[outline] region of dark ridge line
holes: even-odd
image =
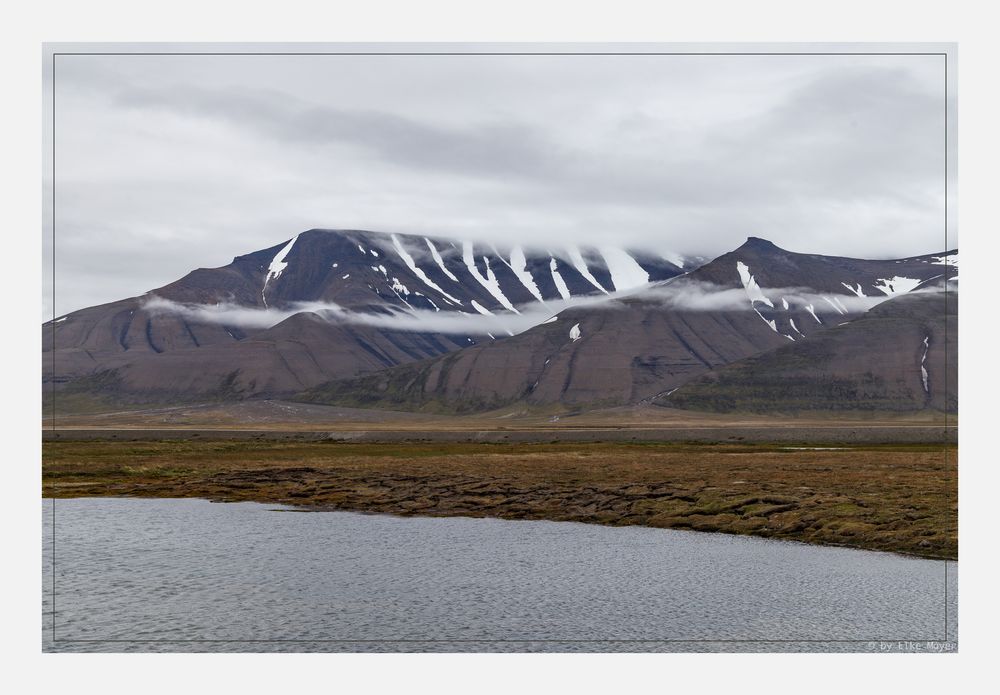
[[[276,343],[273,351],[281,361],[285,368],[289,373],[300,385],[304,389],[308,388],[288,362],[280,348]]]
[[[682,345],[689,353],[693,357],[704,365],[707,369],[711,370],[713,369],[712,365],[708,362],[699,354],[686,342],[672,322],[667,321],[667,326]]]
[[[722,355],[697,332],[690,325],[685,319],[683,312],[678,312],[674,315],[693,337],[697,338],[700,343],[719,358],[721,365],[725,365],[730,361]]]
[[[222,328],[235,340],[239,342],[246,338],[246,334],[241,330],[238,327],[226,325],[222,325]]]
[[[407,345],[400,340],[397,332],[391,330],[387,330],[380,333],[390,344],[415,362],[428,358],[428,355],[422,355],[415,349]]]
[[[365,340],[359,336],[351,329],[350,333],[352,337],[364,350],[370,354],[381,364],[386,367],[391,367],[396,365],[388,356],[383,354]]]
[[[188,334],[196,347],[200,347],[200,343],[197,339],[190,325],[186,320],[182,320],[185,328]]]
[[[91,336],[97,325],[94,321],[87,330],[83,338],[79,343],[81,345],[87,344]],[[53,319],[52,328],[53,344],[51,349],[56,350],[57,349],[55,344],[56,334],[56,325]],[[76,313],[75,311],[70,313]]]
[[[426,344],[430,346],[431,349],[437,351],[436,355],[441,355],[451,351],[442,344],[436,338],[433,333],[425,332],[423,333],[413,334],[426,342]]]
[[[145,329],[145,334],[147,342],[152,349],[158,354],[163,352],[163,350],[155,345],[152,338],[152,327],[151,318],[147,318]]]
[[[325,376],[324,371],[316,359],[314,354],[307,343],[297,340],[288,340],[287,342],[300,346],[302,349],[312,362],[320,374]]]
[[[757,342],[754,341],[735,325],[729,312],[718,312],[717,320],[725,320],[726,323],[735,334],[759,354],[762,351]]]
[[[134,310],[132,310],[127,321],[120,331],[119,333],[118,342],[123,349],[123,350],[128,351],[130,347],[127,341],[127,335],[133,320],[134,320]],[[96,325],[96,324],[91,328],[91,332]],[[55,351],[55,346],[52,347]],[[89,336],[89,330],[88,332],[88,338]]]
[[[713,315],[717,325],[729,328],[738,339],[752,350],[758,350],[757,345],[746,337],[733,323],[731,318],[728,312],[717,312]],[[725,361],[726,365],[739,360],[727,358]],[[752,357],[752,354],[747,357]]]

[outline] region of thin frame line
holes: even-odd
[[[945,252],[948,248],[948,52],[942,52],[680,52],[397,52],[166,52],[52,52],[52,59],[52,349],[52,431],[56,430],[55,378],[56,245],[56,56],[312,56],[774,56],[944,56],[944,140],[945,144],[944,197],[944,224]],[[771,642],[775,643],[898,642],[937,642],[941,640],[666,640],[164,640],[170,642],[330,642],[378,643],[407,642],[571,642],[610,643],[625,642],[660,643],[683,642],[725,643],[730,642],[750,643]],[[56,499],[52,497],[52,642],[156,642],[156,640],[56,640]],[[945,430],[948,426],[947,400],[948,394],[948,278],[945,274]],[[944,642],[948,642],[948,560],[943,560],[944,570]],[[945,447],[945,467],[948,463],[948,451]]]
[[[721,52],[592,52],[585,51],[547,52],[506,52],[502,51],[486,52],[462,51],[406,51],[398,52],[386,51],[304,52],[279,51],[269,52],[215,51],[211,52],[189,51],[138,51],[134,52],[53,52],[52,55],[77,56],[150,56],[173,55],[208,56],[578,56],[582,55],[603,56],[766,56],[774,57],[797,56],[947,56],[946,52],[772,52],[765,51]]]
[[[81,639],[63,638],[57,641],[64,643],[369,643],[373,644],[392,643],[763,643],[779,643],[784,644],[803,643],[812,644],[841,643],[846,644],[876,642],[885,643],[941,643],[949,640],[931,639],[828,639],[713,639],[709,638],[679,639],[555,639],[548,638],[536,639],[479,639],[473,638],[439,639],[399,638],[389,639],[268,639],[173,639],[165,638],[143,639]]]
[[[52,233],[52,322],[51,326],[52,340],[51,429],[57,431],[55,416],[56,410],[56,390],[55,386],[56,370],[56,208],[56,60],[55,53],[52,58],[52,151],[51,155],[52,163],[52,178],[51,185],[52,207],[51,217]],[[56,504],[53,496],[52,501],[52,570],[51,574],[52,592],[52,611],[51,624],[52,642],[56,642]]]
[[[944,193],[944,219],[945,253],[950,250],[948,230],[948,185],[949,171],[948,132],[949,128],[948,115],[949,105],[948,62],[948,56],[945,52],[944,57]],[[948,307],[949,257],[945,254],[945,272],[944,291],[945,298],[944,307],[944,343],[945,362],[944,377],[944,418],[946,431],[948,424],[949,377],[949,335],[948,326],[949,320]],[[944,637],[946,641],[948,637],[948,567],[947,559],[944,563]],[[944,447],[945,471],[948,471],[948,447]],[[957,485],[957,476],[954,484]]]

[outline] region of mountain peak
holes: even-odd
[[[750,249],[760,251],[781,251],[781,249],[768,240],[759,237],[749,236],[744,244],[739,249]]]

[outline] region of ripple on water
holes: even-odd
[[[770,651],[939,649],[933,641],[945,639],[945,572],[950,591],[948,639],[954,640],[956,564],[881,553],[733,536],[635,527],[617,528],[571,523],[485,519],[398,517],[341,512],[277,513],[278,506],[253,503],[213,504],[204,500],[67,499],[56,501],[56,642],[51,642],[51,580],[52,500],[45,500],[43,553],[46,650],[289,651]]]

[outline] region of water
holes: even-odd
[[[957,564],[882,553],[722,535],[643,528],[614,528],[572,523],[456,518],[410,518],[337,512],[301,513],[270,504],[214,504],[200,499],[65,499],[55,501],[55,642],[52,625],[52,500],[44,500],[43,595],[43,648],[52,651],[844,651],[954,650]]]

